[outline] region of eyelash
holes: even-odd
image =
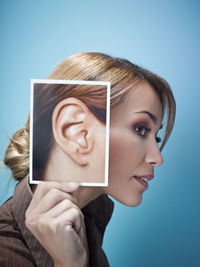
[[[148,131],[149,133],[151,130],[151,128],[149,128],[145,125],[141,124],[136,125],[134,126],[134,130],[135,130],[137,134],[143,138],[145,138]],[[161,138],[156,136],[155,138],[157,143],[159,143],[163,140]],[[142,133],[140,132],[142,129]]]
[[[156,142],[159,143],[163,140],[161,138],[156,136]]]

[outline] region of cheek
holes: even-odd
[[[109,172],[109,186],[105,190],[106,194],[107,193],[120,202],[126,205],[131,206],[137,206],[141,201],[142,197],[142,193],[140,188],[138,188],[137,181],[135,184],[135,179],[131,177],[136,174],[135,171],[140,167],[144,160],[144,142],[140,138],[130,131],[123,130],[125,131],[115,129],[111,131],[110,138],[110,149]]]
[[[110,179],[118,177],[122,178],[128,176],[129,178],[133,175],[135,167],[136,169],[143,159],[144,152],[143,154],[143,152],[144,148],[138,136],[134,135],[135,134],[130,131],[124,130],[125,131],[115,129],[111,131],[110,138],[110,150],[109,165]]]

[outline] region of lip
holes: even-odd
[[[133,177],[144,178],[145,178],[150,181],[151,180],[155,177],[154,176],[153,174],[150,174],[146,175],[136,175]]]
[[[154,175],[148,174],[149,175],[144,175],[140,176],[136,175],[138,176],[133,176],[137,182],[141,185],[146,189],[148,189],[148,182],[146,182],[140,178],[145,178],[149,181],[153,179],[154,177]]]

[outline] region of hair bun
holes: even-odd
[[[23,128],[17,131],[10,140],[10,144],[8,146],[5,153],[4,160],[4,164],[8,166],[10,168],[15,179],[20,180],[22,179],[28,174],[29,170],[29,128],[27,127],[28,128]]]

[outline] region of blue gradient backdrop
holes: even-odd
[[[200,55],[199,51],[200,45],[199,31],[200,27],[200,1],[169,0],[164,1],[148,0],[112,1],[104,0],[100,1],[54,0],[41,1],[21,0],[0,0],[0,7],[0,77],[1,81],[0,92],[0,156],[2,161],[4,151],[8,142],[8,137],[16,130],[24,125],[29,111],[29,88],[30,78],[45,78],[58,63],[70,55],[82,51],[96,51],[105,52],[115,56],[124,57],[151,70],[156,72],[167,79],[173,88],[177,103],[177,116],[174,131],[163,153],[165,162],[161,168],[156,171],[156,177],[150,184],[148,191],[144,193],[143,204],[132,209],[115,202],[115,211],[105,235],[104,245],[111,267],[186,267],[195,267],[200,266],[200,222],[199,207],[200,201],[199,151],[200,123],[199,119],[200,93],[200,73],[199,69]],[[0,182],[0,201],[2,202],[12,194],[15,182],[11,177],[10,173],[1,167]]]

